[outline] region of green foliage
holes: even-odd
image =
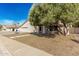
[[[79,19],[79,4],[75,3],[68,3],[70,4],[66,3],[62,3],[64,4],[58,3],[51,3],[53,4],[49,3],[51,4],[39,4],[33,7],[30,13],[30,21],[32,25],[36,26],[40,25],[39,26],[41,25],[48,26],[52,25],[58,21],[59,20],[60,20],[65,24],[70,24],[68,23],[76,24],[76,20],[77,22]]]

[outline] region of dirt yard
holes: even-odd
[[[70,56],[74,55],[75,56],[79,55],[79,43],[78,39],[76,40],[74,36],[74,35],[67,36],[57,35],[56,37],[52,35],[51,37],[47,36],[40,35],[36,35],[30,34],[31,35],[25,34],[19,34],[15,35],[16,34],[12,35],[5,35],[10,38],[10,37],[14,37],[16,38],[13,38],[13,39],[25,44],[29,45],[36,48],[40,49],[49,53],[50,54],[57,56],[62,56],[60,55],[65,56]],[[20,37],[22,35],[27,35],[29,36]],[[19,37],[15,37],[16,36],[20,36]]]

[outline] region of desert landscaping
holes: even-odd
[[[68,56],[71,55],[69,56],[73,55],[77,55],[75,56],[79,55],[79,50],[78,52],[79,48],[79,40],[76,38],[79,38],[78,36],[79,36],[79,35],[77,35],[74,34],[66,37],[62,35],[56,35],[56,37],[53,37],[53,35],[49,36],[45,36],[33,34],[21,33],[23,34],[15,34],[7,35],[3,35],[5,36],[12,39],[13,40],[14,40],[18,41],[27,45],[29,45],[35,48],[37,48],[46,52],[52,55],[56,55],[54,56],[59,55],[63,55]],[[26,35],[27,36],[22,36],[22,35]],[[17,36],[18,36],[18,37],[17,38]],[[11,38],[12,37],[14,38]]]

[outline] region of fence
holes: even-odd
[[[79,28],[72,28],[69,30],[71,34],[79,34]]]

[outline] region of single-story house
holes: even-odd
[[[15,31],[17,27],[16,25],[3,25],[2,30],[3,31]]]
[[[49,32],[53,32],[52,33],[56,32],[57,28],[57,26],[58,25],[54,24],[51,26],[49,26],[49,29],[44,26],[32,26],[29,21],[25,21],[21,26],[19,26],[18,30],[21,32],[28,32],[33,33],[33,32],[45,34]],[[61,26],[63,26],[62,24]]]

